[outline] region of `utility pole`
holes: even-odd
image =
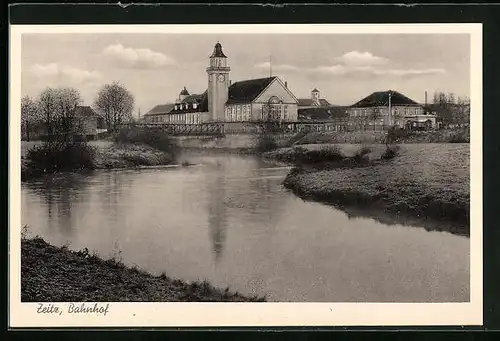
[[[140,124],[141,116],[140,107],[138,110],[138,121]]]
[[[390,89],[388,92],[388,101],[389,117],[388,115],[389,119],[389,126],[392,126],[392,115],[391,104],[391,100],[392,94]]]
[[[269,57],[269,77],[272,77],[272,62],[271,58],[272,58],[270,54]]]

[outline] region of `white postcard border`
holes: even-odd
[[[9,79],[10,83],[9,130],[10,145],[9,152],[9,277],[9,327],[167,327],[218,326],[354,326],[481,325],[483,321],[482,225],[482,24],[476,24],[310,24],[294,25],[10,25],[10,58]],[[27,33],[62,33],[116,33],[227,34],[262,34],[266,33],[287,34],[416,34],[432,33],[447,34],[468,33],[471,38],[470,96],[471,102],[471,166],[471,170],[470,302],[466,303],[158,303],[110,303],[109,311],[106,316],[89,314],[37,314],[38,303],[20,303],[20,235],[21,229],[20,196],[20,120],[21,80],[21,36]],[[66,311],[70,303],[57,303]]]

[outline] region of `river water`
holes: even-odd
[[[131,170],[100,171],[87,175],[68,174],[22,184],[22,223],[30,225],[30,233],[38,234],[53,245],[68,245],[73,249],[87,248],[103,257],[119,257],[128,265],[136,265],[155,274],[165,273],[169,276],[186,280],[207,279],[214,285],[249,294],[267,295],[269,301],[394,302],[432,302],[469,301],[469,239],[442,232],[430,232],[415,226],[387,225],[365,218],[349,218],[344,212],[322,204],[303,201],[282,187],[281,183],[289,170],[252,156],[185,154],[184,158],[198,165],[192,167]]]

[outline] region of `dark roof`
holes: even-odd
[[[179,109],[175,110],[175,104],[172,105],[173,108],[167,113],[172,114],[180,113],[199,112],[208,112],[208,90],[204,91],[201,95],[195,94],[191,95],[183,100],[181,103],[187,103],[192,105],[188,105],[188,109]],[[196,109],[195,110],[192,106],[193,103],[197,103],[198,105]]]
[[[199,103],[202,98],[203,95],[197,94],[191,94],[193,95],[189,95],[180,102],[182,103]]]
[[[372,107],[383,106],[387,106],[389,103],[389,92],[391,93],[391,105],[403,105],[401,106],[409,105],[421,105],[416,102],[396,91],[389,90],[389,91],[375,92],[356,103],[350,107],[357,108]]]
[[[299,103],[298,102],[299,107],[302,106],[313,106],[315,105],[312,99],[308,98],[304,98],[302,99],[298,99]],[[331,104],[325,99],[319,99],[320,104],[318,105],[323,106],[331,106]]]
[[[190,96],[188,95],[190,95],[185,86],[182,91],[181,90],[180,95]]]
[[[78,106],[75,108],[74,115],[77,116],[86,116],[84,117],[100,116],[89,106]]]
[[[316,88],[315,88],[311,91],[314,92],[321,92]]]
[[[217,42],[214,47],[214,50],[210,58],[217,57],[227,58],[224,54],[222,50],[222,47],[220,43],[218,42]]]
[[[236,82],[229,87],[229,91],[227,104],[244,103],[249,103],[259,96],[262,92],[277,76],[272,77],[264,78],[248,80]]]
[[[169,112],[174,108],[174,104],[172,104],[168,103],[170,104],[165,104],[157,105],[147,113],[143,116],[159,115],[164,114]]]

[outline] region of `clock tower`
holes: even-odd
[[[208,109],[210,113],[212,121],[225,121],[225,105],[228,99],[229,75],[230,69],[227,65],[227,58],[223,53],[221,44],[218,41],[214,48],[214,50],[210,58],[210,63],[206,70],[208,75]]]

